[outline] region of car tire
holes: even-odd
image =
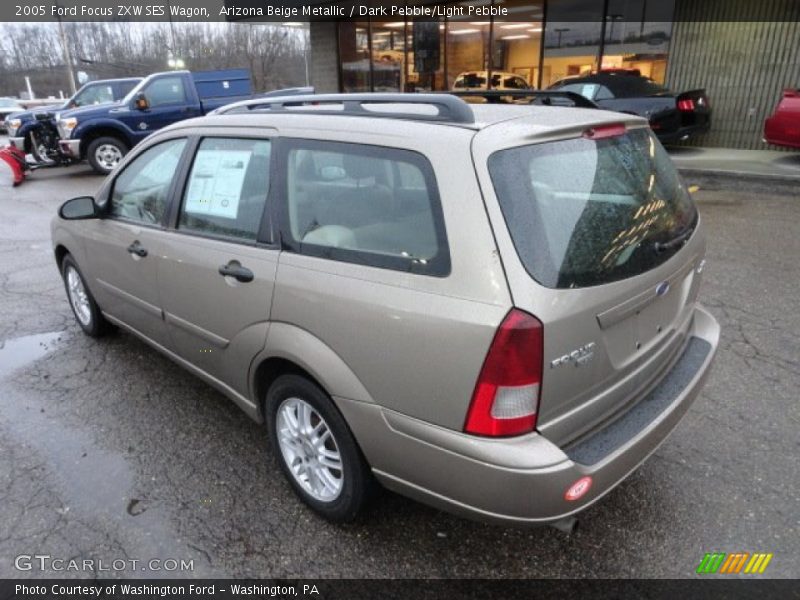
[[[99,337],[107,333],[111,328],[110,323],[105,319],[85,282],[84,278],[72,256],[68,253],[62,261],[61,270],[67,297],[77,322],[86,334],[92,337]]]
[[[89,143],[86,156],[89,163],[95,172],[102,175],[107,175],[112,172],[122,159],[128,153],[129,148],[125,142],[115,137],[104,136],[96,139]]]
[[[348,522],[354,519],[372,493],[375,483],[371,472],[346,422],[327,394],[307,378],[292,374],[278,376],[266,393],[265,406],[266,423],[274,457],[293,489],[308,506],[327,519],[336,522]],[[338,464],[339,469],[331,467]]]

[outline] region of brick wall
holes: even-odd
[[[310,43],[311,47],[310,58],[310,80],[317,93],[336,93],[340,91],[340,86],[338,78],[338,55],[337,46],[336,23],[328,21],[310,22]]]

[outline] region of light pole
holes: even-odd
[[[557,46],[559,48],[561,48],[562,34],[565,32],[567,32],[571,30],[568,28],[557,28],[553,30],[558,33]]]
[[[614,43],[613,37],[614,27],[615,22],[619,20],[623,19],[623,15],[619,14],[613,14],[605,16],[608,21],[610,19],[611,25],[608,38],[609,44]]]
[[[64,29],[60,14],[59,5],[57,0],[54,1],[55,4],[62,50],[68,76],[71,95],[75,95],[76,91],[75,79],[72,66],[71,54],[69,49],[68,42]]]

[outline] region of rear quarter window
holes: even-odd
[[[436,276],[446,276],[450,270],[450,260],[440,200],[433,170],[427,158],[413,151],[357,144],[309,140],[286,141],[288,148],[282,156],[286,202],[279,209],[283,244],[297,253],[376,267]]]
[[[662,244],[686,235],[697,224],[697,211],[663,147],[647,129],[637,129],[622,135],[596,140],[582,138],[523,146],[499,151],[490,156],[488,165],[493,185],[518,255],[531,276],[542,285],[552,288],[588,287],[617,281],[643,273],[663,263],[680,249],[679,245],[663,250]]]

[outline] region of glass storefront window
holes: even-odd
[[[369,23],[365,21],[344,21],[339,23],[338,34],[339,53],[341,64],[341,87],[344,92],[368,92],[372,90],[370,55]]]
[[[453,16],[442,20],[341,21],[338,26],[341,86],[343,92],[415,92],[476,89],[546,89],[556,82],[605,69],[624,69],[635,70],[659,83],[665,79],[675,0],[657,2],[645,0],[459,0],[444,6],[455,8],[471,5],[500,5],[507,9],[508,15],[474,22],[452,10]]]
[[[672,20],[674,9],[674,0],[665,0],[657,3],[644,0],[609,0],[609,7],[606,16],[606,28],[603,49],[602,69],[633,69],[659,83],[663,83],[666,75],[666,67],[672,28]]]
[[[372,39],[372,73],[375,92],[399,92],[405,90],[406,68],[406,50],[407,42],[405,29],[407,25],[402,21],[393,21],[389,22],[373,22],[371,31]]]
[[[528,0],[507,0],[501,5],[508,9],[508,16],[495,19],[493,25],[493,41],[491,57],[492,66],[492,87],[498,89],[539,88],[540,55],[543,12],[543,2]]]
[[[547,23],[545,38],[542,87],[546,88],[556,82],[569,77],[577,77],[597,70],[597,63],[601,33],[601,24],[597,22],[559,22],[555,21]]]
[[[547,21],[545,25],[545,36],[542,87],[546,88],[552,84],[565,78],[577,76],[597,70],[602,35],[603,3],[596,0],[549,0],[547,7]]]
[[[445,88],[449,90],[463,90],[476,87],[486,89],[489,48],[489,37],[490,23],[488,19],[482,22],[478,21],[468,21],[476,17],[462,16],[447,18],[446,29],[447,80]]]
[[[411,44],[409,55],[409,71],[407,91],[440,91],[446,89],[444,70],[445,56],[445,26],[443,21],[430,21],[417,20],[409,22],[409,37],[407,41]]]

